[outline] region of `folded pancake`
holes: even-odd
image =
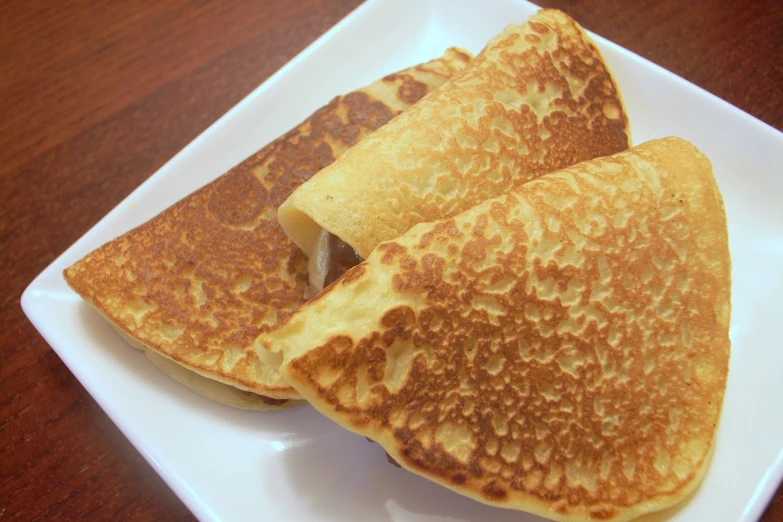
[[[307,284],[307,258],[284,234],[277,221],[277,208],[293,189],[379,127],[465,67],[471,56],[451,48],[441,58],[388,76],[364,88],[336,98],[297,127],[206,186],[167,209],[152,220],[92,252],[63,273],[68,284],[134,344],[144,348],[156,364],[179,381],[208,397],[235,406],[257,409],[280,408],[287,399],[298,399],[298,394],[272,369],[260,362],[251,347],[253,339],[301,305]]]
[[[512,25],[490,42],[462,74],[454,77],[448,83],[298,188],[279,208],[279,219],[284,230],[311,260],[310,275],[314,294],[374,249],[381,241],[395,238],[417,223],[440,219],[544,174],[583,161],[625,150],[630,145],[628,119],[616,85],[593,42],[576,22],[560,11],[544,9],[523,25]]]
[[[368,258],[286,319],[256,348],[321,413],[353,431],[378,442],[401,466],[474,499],[500,507],[524,510],[556,520],[626,520],[675,505],[695,489],[707,471],[721,410],[729,365],[730,267],[725,212],[709,161],[693,145],[677,138],[667,138],[549,174],[447,219],[418,225],[396,240],[382,243]]]

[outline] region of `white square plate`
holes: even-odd
[[[198,396],[158,371],[140,352],[131,349],[63,282],[62,271],[93,249],[146,220],[237,163],[308,116],[335,95],[345,93],[392,72],[439,55],[447,47],[455,44],[476,52],[508,23],[521,23],[537,10],[534,5],[516,0],[489,0],[480,3],[467,0],[373,0],[359,8],[279,71],[178,154],[55,261],[26,290],[21,301],[27,316],[105,411],[197,517],[203,520],[534,520],[533,516],[484,506],[388,464],[379,447],[345,431],[306,407],[275,414],[252,413],[225,407]],[[783,387],[779,378],[783,360],[781,325],[783,313],[783,134],[676,76],[597,36],[597,44],[615,74],[631,119],[634,143],[673,134],[690,140],[710,158],[726,204],[733,266],[732,358],[728,389],[713,463],[700,493],[676,516],[677,520],[757,520],[783,475]]]

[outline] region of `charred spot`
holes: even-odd
[[[332,100],[329,105],[316,112],[311,120],[311,134],[316,135],[325,135],[326,132],[333,138],[341,141],[351,147],[360,140],[360,130],[356,125],[343,122],[338,113],[344,97],[340,96]]]
[[[496,480],[491,480],[482,487],[482,493],[487,499],[494,500],[502,500],[507,498],[508,494],[507,490],[500,485]]]
[[[208,203],[208,209],[221,222],[234,225],[252,222],[264,209],[268,200],[268,194],[261,182],[249,171],[240,166],[221,177],[211,187]]]
[[[345,96],[343,100],[348,108],[348,119],[350,124],[359,125],[368,127],[372,130],[376,130],[393,118],[396,114],[387,106],[381,102],[376,100],[372,100],[368,95],[360,92],[354,92]]]
[[[268,166],[267,181],[274,181],[271,191],[271,203],[277,208],[297,187],[306,181],[319,171],[334,162],[335,158],[331,146],[319,137],[301,137],[296,143],[285,142],[280,148],[276,157]]]
[[[426,95],[429,89],[427,85],[417,80],[410,75],[406,74],[394,74],[386,77],[386,81],[401,81],[401,85],[398,87],[397,94],[398,99],[404,103],[412,105],[419,101],[422,97]]]
[[[251,170],[266,163],[277,151],[283,138],[282,137],[277,140],[267,145],[267,146],[253,154],[243,161],[241,165],[246,169]],[[288,134],[299,134],[299,128],[290,130]]]
[[[336,96],[326,105],[320,108],[313,113],[309,120],[310,126],[310,130],[309,135],[323,135],[323,131],[327,128],[329,122],[340,121],[338,112],[342,96]],[[300,126],[285,134],[280,141],[284,140],[291,143],[294,131],[299,135]]]
[[[461,472],[457,472],[452,475],[451,478],[452,483],[460,485],[465,484],[467,480],[467,476],[466,474]]]

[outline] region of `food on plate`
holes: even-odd
[[[523,510],[556,520],[626,520],[674,506],[694,491],[706,473],[713,450],[729,368],[730,266],[725,210],[708,159],[689,143],[678,138],[666,138],[545,175],[451,217],[417,225],[398,238],[380,244],[368,258],[284,320],[257,345],[260,355],[320,412],[350,430],[378,442],[402,467],[469,497],[496,506]]]
[[[265,410],[279,410],[300,404],[302,400],[274,399],[270,397],[263,396],[232,386],[224,384],[211,378],[203,377],[198,373],[146,347],[113,324],[109,323],[112,327],[127,343],[143,352],[148,359],[159,369],[173,379],[203,396],[222,404],[244,409]]]
[[[628,119],[619,92],[598,50],[582,28],[563,12],[545,9],[530,18],[526,24],[511,26],[491,40],[466,70],[344,155],[301,186],[279,207],[279,219],[284,230],[309,258],[312,296],[372,251],[379,242],[399,236],[415,224],[445,217],[553,170],[627,149],[630,137]]]
[[[206,396],[234,406],[253,409],[278,409],[288,405],[285,401],[300,397],[273,369],[261,363],[251,345],[256,335],[269,329],[301,304],[307,284],[307,258],[284,234],[277,221],[277,208],[293,189],[379,127],[464,68],[472,57],[462,50],[450,49],[440,58],[388,76],[364,88],[336,98],[299,125],[211,183],[183,199],[148,222],[92,252],[63,273],[68,284],[135,345],[143,348],[156,364],[179,381]]]

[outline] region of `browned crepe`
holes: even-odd
[[[625,520],[675,506],[695,490],[706,472],[711,457],[725,389],[729,363],[730,267],[725,211],[708,159],[686,141],[669,137],[544,176],[450,218],[418,225],[397,239],[381,244],[369,257],[272,331],[258,351],[318,410],[345,427],[378,442],[401,466],[476,500],[500,507],[524,510],[556,520]]]
[[[398,236],[417,223],[434,220],[465,209],[544,174],[582,161],[628,149],[630,139],[628,120],[617,88],[598,50],[580,26],[563,12],[547,9],[539,12],[523,25],[513,25],[490,41],[466,70],[452,80],[298,188],[280,207],[279,216],[283,229],[311,258],[316,256],[322,228],[340,238],[365,258],[381,242]]]
[[[208,185],[175,204],[150,221],[94,251],[63,273],[68,284],[120,331],[140,345],[184,367],[174,378],[192,384],[199,375],[207,378],[198,391],[219,401],[250,408],[265,409],[278,403],[263,398],[296,399],[299,395],[272,369],[262,364],[250,346],[258,334],[267,331],[301,304],[307,283],[306,257],[285,235],[277,222],[277,207],[296,187],[348,149],[466,66],[471,56],[453,48],[438,59],[397,73],[344,96],[339,96],[313,114],[310,118]],[[166,371],[173,373],[176,366],[164,364]]]

